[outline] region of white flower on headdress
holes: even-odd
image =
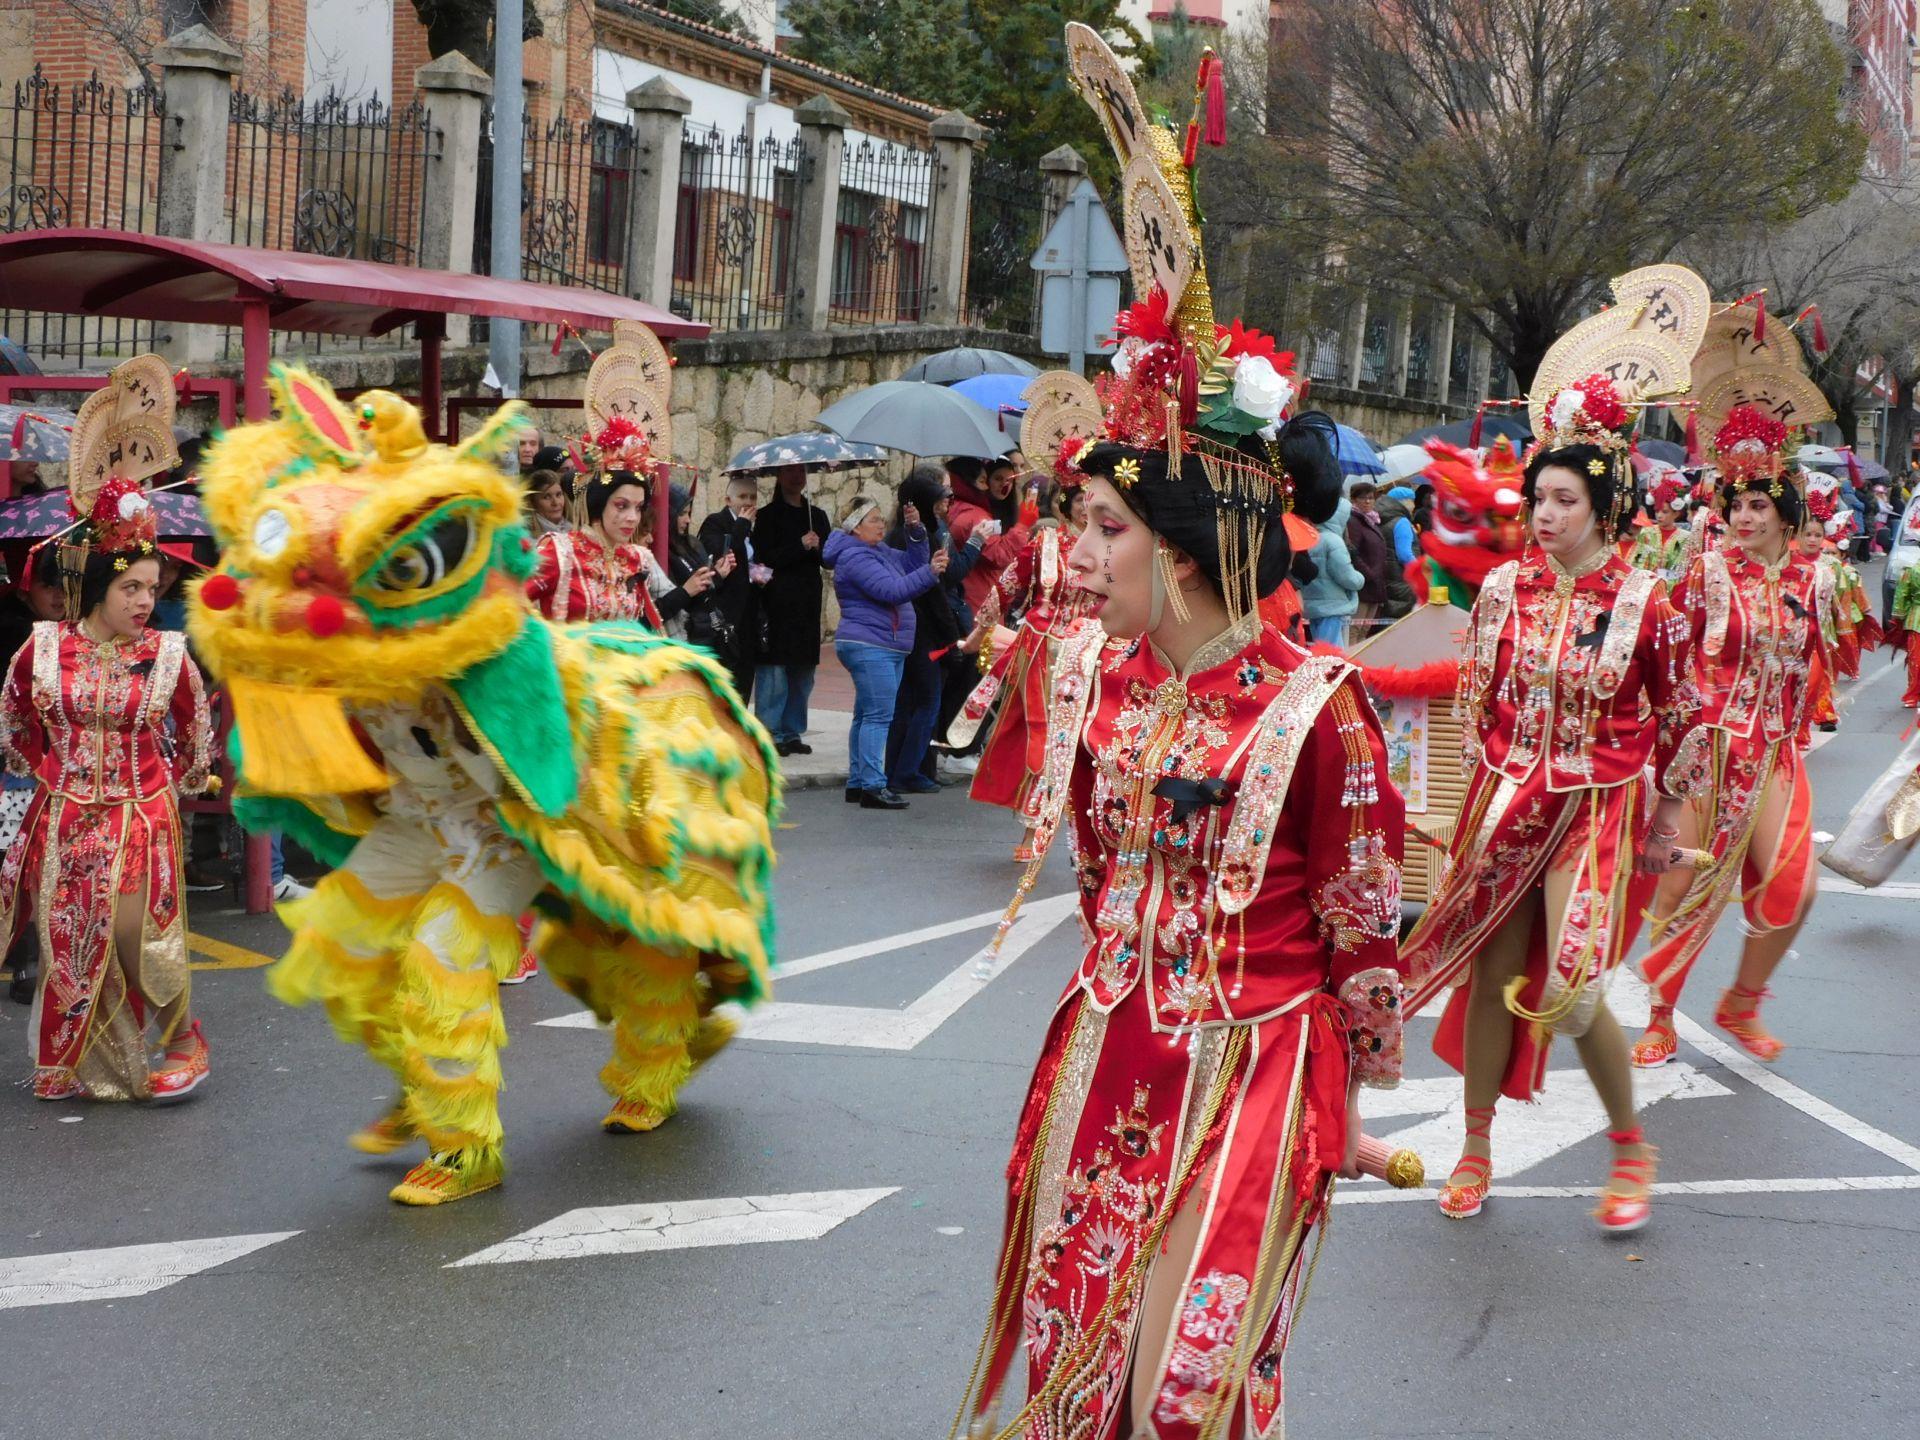
[[[1552,429],[1559,431],[1569,426],[1586,403],[1586,394],[1578,389],[1569,387],[1562,390],[1555,396],[1551,406],[1549,419]]]
[[[137,492],[130,492],[120,497],[117,508],[120,519],[130,521],[147,511],[149,503],[145,496]]]
[[[1143,342],[1136,337],[1129,337],[1120,343],[1111,358],[1111,368],[1114,375],[1123,380],[1128,378],[1139,353],[1144,347]]]
[[[1250,354],[1240,358],[1235,367],[1232,400],[1234,407],[1271,425],[1280,420],[1295,394],[1295,387],[1291,381],[1279,373],[1268,358],[1262,355]]]

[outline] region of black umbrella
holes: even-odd
[[[983,374],[996,373],[1035,376],[1040,373],[1038,367],[1023,358],[998,350],[978,347],[957,347],[933,355],[909,368],[898,378],[907,381],[924,381],[942,385],[951,384]]]
[[[1502,436],[1512,440],[1517,448],[1526,445],[1533,437],[1527,420],[1489,413],[1482,418],[1480,444],[1485,445]],[[1460,420],[1423,428],[1402,437],[1397,444],[1421,444],[1434,439],[1458,446],[1469,445],[1473,424],[1472,420]]]
[[[1640,438],[1636,443],[1639,453],[1649,460],[1665,462],[1676,467],[1685,467],[1688,463],[1685,448],[1681,443],[1663,439]]]

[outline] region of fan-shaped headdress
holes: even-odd
[[[624,320],[615,322],[612,343],[596,357],[588,372],[583,397],[587,423],[578,454],[582,469],[602,484],[614,471],[627,471],[651,482],[671,454],[670,397],[672,363],[662,342],[642,323]],[[586,486],[576,487],[575,508],[583,505]],[[575,515],[575,524],[584,524],[583,513]]]
[[[1800,344],[1787,325],[1767,323],[1764,297],[1755,295],[1719,309],[1711,317],[1706,338],[1696,359],[1697,423],[1699,433],[1710,437],[1709,457],[1724,477],[1739,486],[1764,478],[1770,494],[1778,500],[1794,482],[1791,457],[1809,427],[1834,417],[1828,401],[1808,375]]]
[[[1594,463],[1612,468],[1615,522],[1636,496],[1628,457],[1639,412],[1654,401],[1688,392],[1693,385],[1693,359],[1706,334],[1711,307],[1709,289],[1699,276],[1684,266],[1663,264],[1638,268],[1614,279],[1611,289],[1617,303],[1576,324],[1550,347],[1538,367],[1527,401],[1533,428],[1541,446],[1551,449],[1586,443],[1600,448],[1608,458]]]
[[[95,553],[113,554],[117,568],[124,569],[135,559],[156,553],[157,529],[146,482],[177,465],[180,459],[172,431],[176,399],[170,370],[160,356],[148,354],[127,361],[112,371],[107,385],[92,394],[81,407],[73,431],[69,459],[69,505],[77,523],[59,538],[56,551],[70,618],[80,619],[80,592],[88,562]]]
[[[1252,612],[1258,600],[1256,572],[1268,528],[1285,522],[1294,488],[1279,458],[1277,436],[1302,394],[1290,352],[1277,351],[1272,338],[1239,322],[1217,325],[1205,269],[1193,173],[1199,143],[1225,144],[1222,63],[1210,48],[1203,56],[1184,142],[1150,119],[1123,67],[1097,31],[1074,22],[1065,31],[1070,78],[1099,117],[1122,168],[1123,240],[1139,301],[1117,318],[1118,349],[1096,392],[1102,416],[1095,438],[1145,450],[1165,449],[1170,476],[1184,474],[1183,455],[1198,457],[1215,502],[1224,599],[1233,618]],[[1130,483],[1127,460],[1114,476],[1123,489]]]

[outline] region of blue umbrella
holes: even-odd
[[[997,412],[1006,411],[1023,415],[1029,405],[1021,397],[1022,393],[1032,382],[1032,377],[1007,373],[986,373],[957,382],[948,388],[990,411]]]
[[[775,470],[796,465],[810,470],[833,469],[854,465],[882,463],[887,459],[886,453],[881,447],[848,441],[833,433],[803,432],[772,438],[744,448],[733,457],[725,468],[727,473],[746,473]]]
[[[1337,458],[1343,474],[1383,474],[1386,468],[1371,443],[1363,434],[1343,424],[1337,424],[1338,440]]]

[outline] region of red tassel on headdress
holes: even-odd
[[[1753,329],[1753,339],[1756,346],[1765,344],[1765,337],[1767,314],[1764,299],[1756,301],[1756,317]]]
[[[1701,460],[1697,415],[1694,410],[1689,409],[1684,428],[1685,454],[1688,465],[1698,465]]]
[[[1849,448],[1844,453],[1850,481],[1857,489],[1861,486],[1863,477],[1856,455],[1853,450]]]
[[[1211,147],[1222,147],[1226,142],[1226,99],[1224,85],[1224,64],[1218,55],[1208,51],[1203,60],[1202,65],[1205,94],[1205,125],[1203,133],[1204,142]]]
[[[1188,169],[1192,169],[1196,163],[1200,129],[1198,121],[1192,121],[1186,126],[1182,152],[1182,162]]]
[[[1811,338],[1814,352],[1821,355],[1827,354],[1828,345],[1820,309],[1817,303],[1808,305],[1797,317],[1795,323],[1797,325],[1811,316],[1813,321]]]
[[[1198,415],[1199,376],[1195,352],[1188,345],[1181,348],[1178,392],[1182,426],[1193,426]]]
[[[1478,449],[1481,445],[1483,429],[1483,422],[1488,402],[1483,400],[1476,410],[1469,432],[1467,448],[1472,449]]]

